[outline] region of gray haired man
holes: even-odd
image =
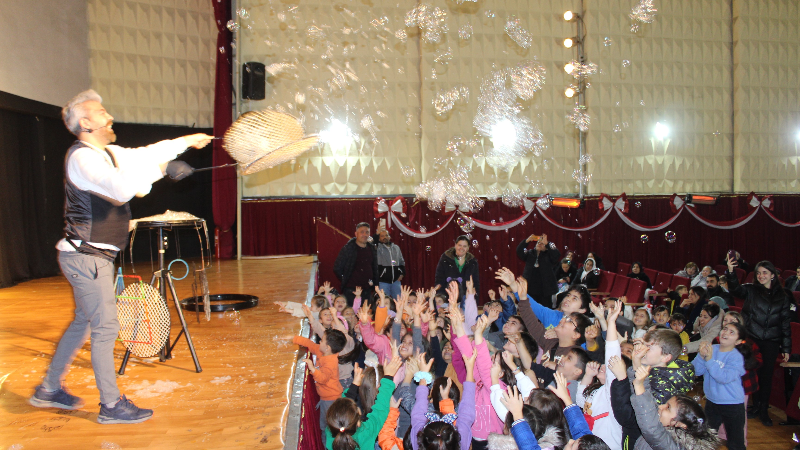
[[[119,392],[116,382],[113,351],[119,328],[114,290],[114,258],[126,245],[131,214],[128,202],[135,196],[143,196],[150,192],[151,185],[166,174],[177,180],[192,174],[193,168],[180,161],[172,161],[189,147],[201,148],[207,145],[213,137],[203,134],[195,134],[134,149],[110,145],[117,140],[113,128],[113,118],[103,107],[101,97],[91,89],[77,95],[61,110],[65,126],[79,139],[68,149],[65,159],[65,237],[56,245],[60,267],[73,289],[76,316],[62,336],[42,384],[38,386],[29,401],[36,407],[52,407],[71,410],[81,408],[83,401],[63,390],[62,383],[78,350],[91,336],[91,360],[101,401],[98,422],[104,424],[138,423],[152,418],[153,410],[139,408]]]

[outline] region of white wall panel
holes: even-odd
[[[207,127],[213,126],[213,101],[217,30],[211,3],[206,0],[88,0],[89,41],[91,86],[104,98],[104,103],[118,122],[145,123]]]
[[[579,192],[571,173],[578,167],[578,132],[566,119],[575,101],[563,97],[563,89],[573,80],[561,68],[576,55],[560,45],[563,38],[575,35],[575,26],[560,19],[564,10],[579,3],[550,0],[499,0],[474,2],[430,1],[448,12],[449,33],[436,45],[420,41],[418,29],[404,27],[403,17],[418,2],[403,0],[281,2],[245,0],[243,4],[251,16],[241,20],[241,61],[294,64],[294,68],[267,80],[267,100],[244,102],[244,110],[278,108],[300,117],[309,133],[321,131],[332,116],[346,120],[367,142],[337,153],[328,146],[304,154],[296,162],[246,177],[245,196],[316,195],[394,195],[413,192],[414,185],[439,175],[449,165],[463,164],[472,167],[470,179],[481,194],[491,187],[519,187],[530,194],[549,192],[563,194]],[[586,192],[654,194],[678,192],[722,192],[738,190],[796,190],[797,148],[785,130],[797,124],[798,50],[798,12],[796,3],[789,0],[762,2],[734,2],[735,17],[728,0],[657,0],[657,19],[636,34],[630,33],[632,0],[586,1],[586,54],[601,70],[591,78],[586,101],[593,122],[587,135],[587,151],[593,158],[588,167],[592,177]],[[512,66],[529,59],[536,59],[548,70],[545,87],[522,106],[522,112],[542,130],[548,147],[541,156],[525,156],[510,173],[493,169],[481,156],[491,144],[488,139],[457,157],[446,151],[447,142],[455,136],[471,138],[481,79],[497,68]],[[470,89],[470,101],[443,117],[436,116],[431,102],[438,90],[463,84]],[[512,13],[533,36],[531,48],[523,49],[504,34],[504,23]],[[347,61],[358,77],[342,92],[331,92],[326,83],[333,77],[329,67],[344,68]],[[379,129],[374,143],[357,122],[368,113]],[[664,142],[652,138],[655,122],[667,122],[672,132]],[[458,29],[468,22],[474,31],[470,40],[458,39]],[[435,64],[435,58],[448,48],[453,56],[447,65]],[[322,29],[326,36],[317,40],[307,36],[309,25]],[[401,166],[414,166],[417,174],[411,179],[401,175]],[[387,31],[370,23],[385,16]],[[400,29],[408,34],[404,43],[394,36]],[[769,159],[752,164],[757,155],[769,155]],[[304,94],[305,103],[296,102],[297,93]],[[321,89],[326,98],[320,99],[313,89]],[[736,174],[732,157],[737,147]],[[328,42],[330,57],[323,57]]]

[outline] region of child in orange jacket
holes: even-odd
[[[296,336],[292,339],[294,343],[308,348],[309,352],[316,356],[316,365],[308,356],[305,360],[306,365],[314,379],[317,392],[320,397],[319,407],[320,413],[320,427],[323,434],[327,424],[326,419],[327,411],[331,404],[342,395],[343,390],[339,378],[339,370],[338,353],[346,346],[346,337],[341,331],[334,329],[327,329],[322,337],[321,342],[317,344],[306,338]]]

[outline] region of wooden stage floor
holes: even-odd
[[[207,270],[211,294],[241,293],[260,297],[260,306],[241,311],[238,323],[221,313],[213,313],[208,323],[202,313],[198,324],[195,312],[185,314],[203,372],[197,374],[185,340],[181,338],[174,351],[174,359],[161,363],[155,358],[144,360],[132,357],[124,376],[117,376],[120,389],[139,406],[156,410],[152,420],[136,425],[98,425],[99,397],[92,372],[88,342],[78,354],[65,383],[68,389],[85,400],[86,406],[77,412],[35,408],[26,402],[36,386],[40,383],[62,333],[72,319],[73,303],[70,286],[62,276],[30,281],[0,291],[0,449],[97,449],[101,448],[214,449],[282,449],[290,384],[297,348],[277,338],[300,332],[300,320],[278,312],[272,302],[279,300],[305,301],[312,264],[312,257],[295,257],[282,259],[223,261]],[[175,283],[179,298],[191,297],[191,276]],[[172,340],[181,328],[172,305]],[[118,367],[125,350],[119,342],[114,353]],[[145,275],[150,269],[149,264],[137,264],[138,273]]]

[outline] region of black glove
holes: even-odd
[[[194,172],[194,168],[184,161],[174,160],[168,163],[166,168],[166,172],[169,177],[175,181],[179,181],[193,174]]]

